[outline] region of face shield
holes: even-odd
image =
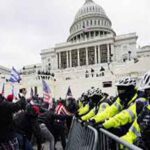
[[[117,88],[118,94],[119,96],[124,95],[127,93],[128,89],[126,86],[118,86]]]
[[[130,101],[128,100],[131,100],[135,93],[135,89],[134,86],[119,86],[117,87],[118,93],[118,95],[120,99],[121,99],[124,104],[126,104]]]

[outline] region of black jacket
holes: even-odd
[[[43,113],[38,116],[38,122],[40,123],[44,123],[50,131],[52,129],[54,124],[56,120],[64,120],[68,117],[64,115],[58,115],[56,114],[52,111],[47,111]]]
[[[34,135],[37,139],[37,141],[41,143],[42,139],[41,138],[41,131],[39,125],[37,121],[37,117],[35,116],[30,115],[26,112],[20,112],[22,113],[18,114],[14,120],[15,128],[16,128],[16,132],[26,136],[29,141],[31,140],[32,134],[34,134]]]
[[[13,113],[14,113],[20,110],[25,108],[26,103],[25,98],[22,98],[21,100],[16,103],[12,103],[5,100],[5,98],[0,95],[0,142],[7,141],[12,138],[13,138],[14,134],[13,125]]]

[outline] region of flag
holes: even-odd
[[[4,96],[5,90],[5,83],[3,83],[2,90],[1,94]]]
[[[83,33],[87,33],[88,32],[92,30],[88,27],[83,26]]]
[[[9,81],[13,83],[18,82],[19,83],[21,79],[20,74],[13,66],[11,72],[11,73]]]
[[[48,85],[45,80],[42,80],[43,88],[43,92],[44,100],[43,98],[44,102],[50,103],[49,104],[52,108],[53,102],[52,97],[52,93],[49,86]]]
[[[66,98],[68,98],[73,97],[70,86],[69,86],[67,91]]]

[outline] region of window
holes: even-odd
[[[85,22],[83,20],[83,26],[81,27],[85,28]]]
[[[71,51],[72,61],[72,67],[76,67],[78,65],[77,58],[77,50],[73,50]]]
[[[61,52],[61,66],[62,68],[66,68],[67,67],[66,56],[66,52]]]
[[[106,88],[108,87],[112,87],[112,81],[106,81],[104,82],[103,83],[103,87]]]
[[[86,52],[85,48],[81,48],[83,49],[80,49],[79,53],[80,57],[80,66],[86,65]]]
[[[95,63],[95,54],[94,47],[89,47],[88,50],[88,55],[89,65],[91,65]]]
[[[99,31],[96,31],[96,35],[97,37],[99,33],[97,32]]]
[[[92,30],[91,35],[92,38],[94,36],[94,32]]]
[[[101,63],[106,63],[107,61],[107,45],[106,44],[104,45],[100,45],[100,53],[101,55],[100,54],[101,58]]]

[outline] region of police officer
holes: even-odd
[[[95,94],[94,92],[92,97],[91,97],[94,104],[95,102],[95,107],[91,110],[90,111],[90,112],[80,118],[84,121],[87,121],[98,113],[103,111],[108,107],[109,107],[110,104],[112,104],[112,100],[111,102],[108,98],[108,94],[106,93],[102,93],[100,89],[98,89],[100,88],[96,89]]]
[[[144,91],[144,93],[145,97],[149,100],[146,102],[142,102],[136,107],[141,107],[138,110],[138,114],[139,114],[126,135],[122,136],[122,139],[126,140],[128,142],[133,144],[133,143],[142,148],[146,150],[149,150],[150,148],[150,139],[149,141],[150,133],[150,103],[149,105],[150,99],[150,71],[144,75],[144,77],[141,82],[140,89]]]
[[[95,91],[95,90],[96,89],[92,88],[86,92],[86,95],[85,93],[83,98],[82,96],[84,103],[83,107],[81,107],[78,111],[78,112],[77,116],[81,116],[80,117],[88,113],[94,106],[94,104],[91,98],[93,94]]]
[[[135,79],[128,77],[122,79],[117,83],[116,83],[118,94],[116,101],[109,107],[104,110],[104,111],[97,114],[97,115],[90,119],[90,123],[92,124],[96,124],[103,123],[105,120],[110,118],[114,116],[123,110],[128,108],[129,107],[134,103],[138,96],[136,88],[136,83]]]

